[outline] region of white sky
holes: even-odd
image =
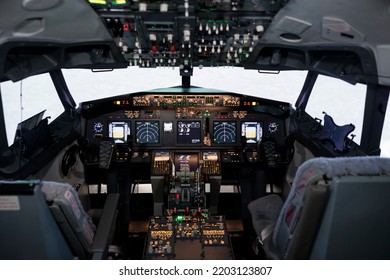
[[[130,68],[101,73],[93,73],[88,70],[64,70],[65,79],[76,103],[106,97],[152,89],[176,86],[182,84],[178,69],[167,68],[145,69],[130,67]],[[202,69],[194,69],[194,74],[191,78],[192,85],[223,90],[287,102],[294,104],[299,94],[307,72],[287,71],[277,74],[260,74],[254,70],[246,70],[239,68],[204,68]],[[46,116],[54,118],[63,111],[51,81],[49,75],[41,75],[24,79],[22,86],[22,100],[20,96],[20,82],[15,83],[9,82],[1,84],[2,95],[5,112],[6,126],[9,142],[13,140],[17,123],[47,108]],[[307,110],[311,115],[323,119],[323,110],[332,116],[337,125],[342,125],[351,123],[355,124],[356,128],[353,134],[358,135],[355,139],[359,144],[363,117],[365,93],[365,86],[361,85],[354,86],[332,78],[320,77],[316,84],[315,88],[308,105]],[[385,124],[381,147],[383,156],[390,156],[390,113],[388,113]]]

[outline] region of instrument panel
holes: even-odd
[[[286,134],[285,121],[289,106],[288,104],[251,97],[241,96],[237,94],[179,94],[146,94],[140,95],[115,97],[108,99],[81,104],[87,120],[85,134],[90,142],[97,144],[104,138],[113,139],[116,144],[130,143],[134,148],[139,147],[153,149],[164,147],[166,149],[217,148],[215,149],[238,148],[245,146],[255,146],[264,138],[272,138],[281,144]],[[96,109],[102,109],[101,115]]]
[[[291,106],[287,103],[238,94],[218,91],[201,93],[207,89],[192,88],[188,89],[170,88],[153,92],[144,92],[85,102],[80,105],[80,112],[85,120],[85,145],[80,148],[81,159],[86,167],[85,171],[88,183],[109,182],[108,174],[127,174],[133,182],[151,183],[154,197],[154,214],[161,215],[161,206],[168,210],[210,208],[211,213],[216,213],[220,184],[240,184],[246,192],[261,181],[254,174],[259,170],[264,170],[268,167],[284,169],[286,159],[284,144]],[[210,184],[210,194],[206,196],[205,183]]]

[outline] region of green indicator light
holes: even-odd
[[[182,222],[183,220],[183,216],[177,216],[176,219],[177,222]]]
[[[125,4],[126,4],[126,0],[119,0],[112,2],[114,5]]]

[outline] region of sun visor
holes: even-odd
[[[0,18],[0,80],[9,80],[16,81],[34,75],[61,68],[78,68],[101,69],[126,68],[127,64],[102,21],[86,1],[80,0],[14,0],[12,1],[0,1],[0,10],[5,11]],[[16,1],[21,3],[15,5]]]

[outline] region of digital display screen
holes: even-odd
[[[198,154],[194,153],[186,153],[184,154],[175,154],[175,171],[178,172],[193,172],[197,170],[198,169],[198,165],[199,159]]]
[[[125,143],[130,135],[131,135],[131,130],[130,123],[122,121],[114,121],[108,123],[108,137],[114,139],[115,143]]]
[[[197,144],[201,143],[201,122],[199,121],[178,121],[177,124],[177,143],[180,144]]]
[[[263,132],[262,123],[258,122],[243,122],[241,126],[241,136],[243,136],[244,137],[247,144],[255,144],[259,142],[262,138]]]
[[[236,143],[236,133],[237,129],[236,125],[237,125],[235,121],[214,121],[213,124],[213,143],[218,144],[232,144]]]
[[[135,124],[136,144],[158,144],[160,140],[160,134],[159,121],[136,121]]]

